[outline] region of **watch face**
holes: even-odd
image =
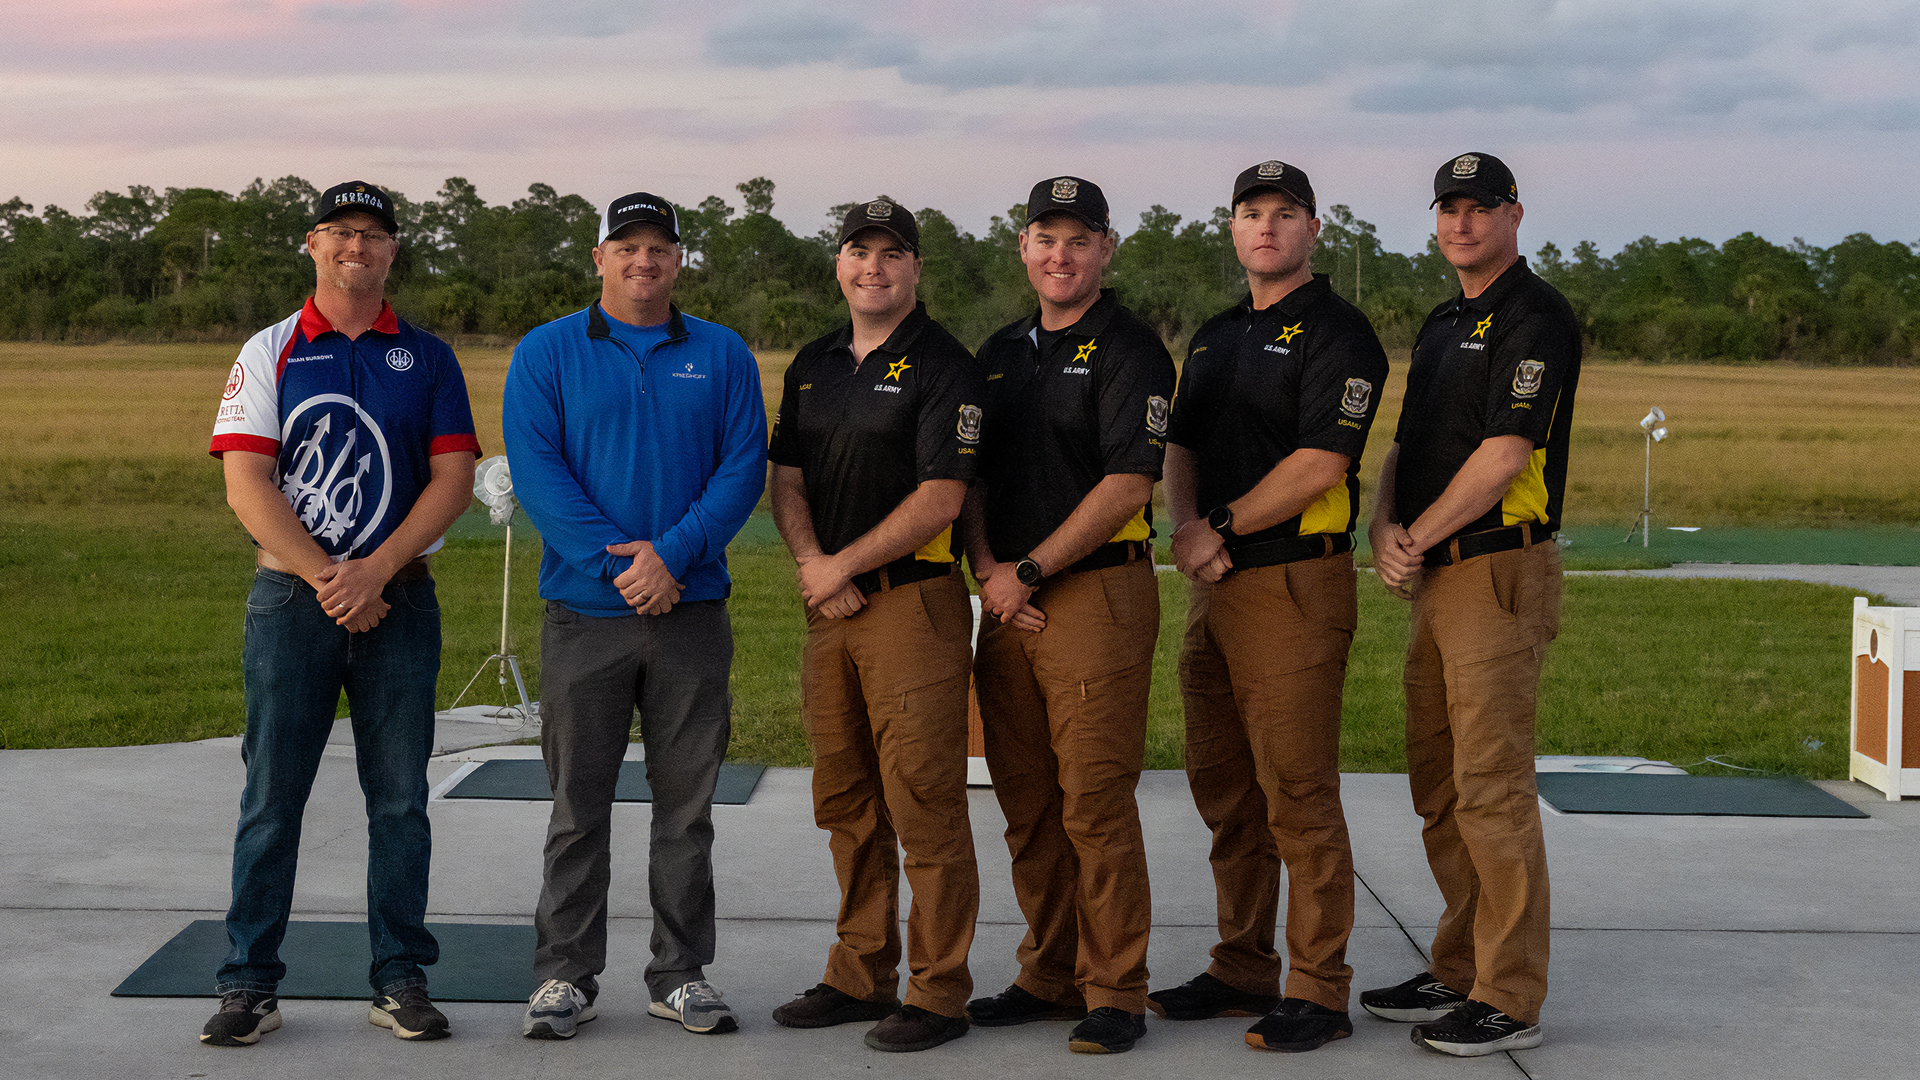
[[[1042,577],[1039,566],[1031,560],[1022,560],[1017,564],[1015,569],[1016,577],[1021,583],[1030,586],[1037,585]]]
[[[1227,506],[1220,506],[1209,513],[1209,526],[1217,531],[1225,530],[1231,526],[1233,514]]]

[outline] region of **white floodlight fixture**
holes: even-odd
[[[530,703],[516,655],[507,652],[512,530],[511,521],[516,505],[508,459],[500,454],[476,464],[473,488],[475,497],[489,507],[490,523],[506,526],[506,544],[503,565],[503,585],[500,647],[497,652],[486,659],[449,707],[450,713],[489,665],[497,662],[502,705],[493,715],[493,719],[514,719],[523,722],[533,719],[534,706]],[[506,703],[506,679],[510,671],[519,694],[520,706],[517,710]]]
[[[1654,405],[1638,423],[1646,439],[1645,464],[1643,478],[1643,509],[1622,542],[1630,542],[1633,531],[1637,528],[1642,532],[1643,548],[1649,546],[1650,522],[1651,518],[1650,479],[1651,448],[1654,443],[1663,441],[1670,433],[1665,424],[1668,417],[1660,407]]]
[[[493,524],[508,525],[515,503],[512,494],[513,487],[508,460],[504,455],[497,455],[479,463],[476,467],[473,489],[475,497],[490,508],[490,520]]]

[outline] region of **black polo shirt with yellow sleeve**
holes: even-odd
[[[770,462],[801,469],[813,527],[824,554],[835,554],[881,522],[925,480],[973,480],[982,443],[983,394],[970,352],[928,315],[920,303],[883,343],[856,365],[851,352],[851,323],[803,347],[788,368],[768,454]],[[913,554],[927,562],[952,563],[958,558],[949,528]]]
[[[1201,514],[1246,495],[1283,459],[1300,449],[1324,450],[1349,457],[1345,480],[1322,493],[1303,512],[1269,528],[1235,538],[1234,546],[1306,535],[1349,533],[1356,525],[1359,502],[1358,474],[1362,455],[1388,371],[1387,357],[1365,315],[1334,293],[1323,273],[1271,305],[1255,311],[1250,297],[1204,324],[1192,338],[1172,411],[1168,440],[1193,452],[1197,460],[1196,502]]]
[[[1542,523],[1549,534],[1560,529],[1570,430],[1582,348],[1577,320],[1568,302],[1556,289],[1533,273],[1522,257],[1475,299],[1458,295],[1430,313],[1416,340],[1396,440],[1400,447],[1395,488],[1397,520],[1409,525],[1437,500],[1473,452],[1489,437],[1524,435],[1536,448],[1500,503],[1435,546],[1462,535],[1523,523]]]
[[[1054,332],[1041,329],[1039,312],[995,332],[981,348],[978,365],[986,383],[987,413],[981,475],[986,484],[986,539],[996,561],[1019,561],[1062,525],[1088,493],[1108,474],[1140,474],[1160,478],[1175,374],[1171,358],[1157,333],[1120,303],[1107,288],[1074,325]],[[1112,536],[1112,541],[1146,541],[1152,536],[1150,504]]]

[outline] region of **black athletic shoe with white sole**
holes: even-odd
[[[1451,989],[1427,972],[1423,972],[1396,986],[1364,991],[1360,996],[1361,1006],[1374,1016],[1391,1021],[1413,1023],[1441,1020],[1467,1001],[1466,996]]]
[[[220,1008],[204,1027],[199,1040],[209,1045],[227,1047],[249,1046],[257,1043],[263,1034],[277,1029],[282,1025],[277,1006],[277,994],[244,990],[233,990],[222,995]]]
[[[395,1037],[411,1041],[429,1041],[448,1037],[450,1033],[447,1017],[433,1005],[424,987],[407,986],[389,995],[380,995],[373,1000],[369,1013],[369,1023],[390,1030]]]
[[[1440,1020],[1415,1025],[1411,1032],[1412,1040],[1418,1045],[1454,1056],[1471,1057],[1536,1047],[1544,1040],[1539,1023],[1527,1025],[1484,1002],[1470,1000]]]

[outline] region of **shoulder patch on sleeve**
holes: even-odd
[[[1369,407],[1373,387],[1371,382],[1358,378],[1350,378],[1346,381],[1340,407],[1342,412],[1351,417],[1360,418],[1365,416]]]
[[[1536,360],[1529,359],[1521,361],[1517,366],[1512,384],[1512,391],[1515,397],[1528,398],[1535,396],[1540,391],[1545,364]]]

